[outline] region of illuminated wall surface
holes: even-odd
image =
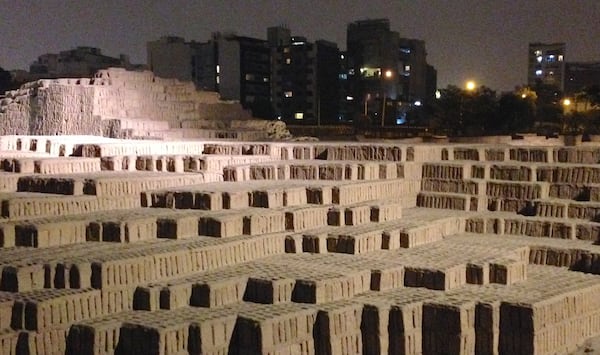
[[[231,124],[238,137],[124,140],[90,136],[43,136],[13,135],[0,137],[0,202],[0,354],[384,354],[566,354],[600,331],[600,283],[597,211],[600,203],[600,147],[595,142],[566,147],[561,140],[527,136],[515,141],[505,137],[481,138],[476,144],[309,142],[250,140],[248,126]],[[118,80],[111,75],[101,84],[56,85],[70,97],[69,87],[95,91],[89,98],[100,100]],[[130,106],[116,105],[89,114],[104,117]],[[179,92],[155,91],[156,96],[186,95],[183,86]],[[121,86],[122,94],[134,83]]]

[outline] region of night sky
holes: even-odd
[[[390,18],[392,30],[398,31],[400,36],[425,40],[428,53],[428,62],[438,69],[438,87],[444,87],[450,84],[462,85],[469,78],[496,90],[510,90],[516,85],[526,83],[527,48],[529,42],[567,42],[566,61],[600,61],[600,0],[414,0],[371,0],[367,1],[311,0],[117,0],[0,0],[0,67],[7,69],[26,69],[39,55],[50,52],[54,53],[80,46],[100,47],[106,55],[128,54],[134,63],[146,63],[146,42],[164,35],[178,35],[188,40],[207,41],[213,31],[233,31],[240,35],[266,39],[266,27],[284,24],[291,29],[293,35],[305,36],[310,41],[324,39],[336,42],[343,51],[346,47],[346,27],[349,22],[362,19]]]

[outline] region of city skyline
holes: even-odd
[[[527,51],[529,42],[566,42],[566,62],[600,60],[599,29],[594,24],[600,20],[600,2],[589,0],[564,1],[560,0],[537,0],[520,3],[517,7],[513,1],[465,1],[449,4],[443,1],[385,1],[330,3],[315,1],[256,0],[251,2],[239,1],[175,1],[171,2],[132,0],[120,2],[108,1],[102,4],[86,0],[74,2],[53,0],[12,2],[0,0],[3,10],[0,18],[0,66],[7,70],[26,69],[39,55],[67,50],[79,46],[91,46],[101,48],[104,54],[115,56],[122,54],[129,55],[133,63],[146,63],[146,43],[166,35],[182,36],[187,40],[206,41],[213,32],[235,32],[239,35],[265,39],[267,27],[285,24],[294,35],[302,35],[312,41],[323,39],[336,42],[341,50],[346,50],[346,28],[349,22],[364,19],[389,18],[392,30],[399,32],[402,37],[425,40],[428,55],[427,61],[438,70],[438,86],[459,85],[470,79],[496,90],[508,90],[527,81]]]

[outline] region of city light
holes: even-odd
[[[385,77],[387,78],[391,78],[392,76],[392,71],[390,70],[386,70],[385,73]]]
[[[466,86],[465,86],[467,91],[471,91],[475,90],[476,86],[476,85],[475,81],[471,80],[470,80],[466,82]]]
[[[566,106],[570,106],[571,104],[571,100],[567,98],[566,97],[563,101],[563,105]]]

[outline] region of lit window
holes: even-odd
[[[354,75],[355,74],[355,70],[353,69],[349,69],[348,74],[350,75]]]
[[[294,117],[296,118],[294,119],[303,119],[303,112],[296,112]]]
[[[555,55],[548,55],[547,57],[547,61],[550,62],[554,62],[555,60]]]
[[[417,106],[421,106],[422,104],[423,103],[419,100],[418,100],[414,102],[414,105]]]
[[[553,76],[554,75],[554,71],[549,71],[548,75]]]
[[[558,55],[558,61],[563,61],[564,58],[563,55]]]
[[[291,91],[285,91],[284,95],[287,99],[288,98],[293,96],[293,92]]]
[[[541,71],[543,70],[539,69],[535,71],[535,73],[537,76],[541,76],[543,72]]]
[[[289,47],[285,47],[283,50],[284,53],[289,53],[290,52],[290,48]]]
[[[342,73],[340,74],[339,75],[339,79],[346,80],[347,78],[347,74],[343,73]]]
[[[291,64],[291,58],[286,58],[285,63],[287,64]]]
[[[217,74],[216,79],[216,83],[219,84],[220,82],[220,78]]]
[[[346,96],[346,100],[348,101],[352,101],[354,98],[351,96]]]
[[[404,67],[404,71],[409,72],[411,69],[410,65],[405,65]]]
[[[344,55],[342,53],[340,56],[340,59],[344,59]]]
[[[543,58],[541,57],[543,56],[537,56],[536,59],[538,63],[541,63]]]
[[[263,82],[266,82],[264,83],[269,82],[269,78],[267,77],[263,77]]]
[[[220,67],[218,64],[216,67],[216,72],[217,74],[220,73]]]
[[[254,75],[252,74],[245,74],[245,79],[246,81],[250,81],[254,80]]]
[[[401,49],[400,47],[400,51],[403,53],[404,53],[408,54],[411,53],[411,49],[410,48],[402,47]]]
[[[540,50],[536,50],[535,52],[534,50],[534,55],[539,56],[543,55],[542,54],[542,51]]]

